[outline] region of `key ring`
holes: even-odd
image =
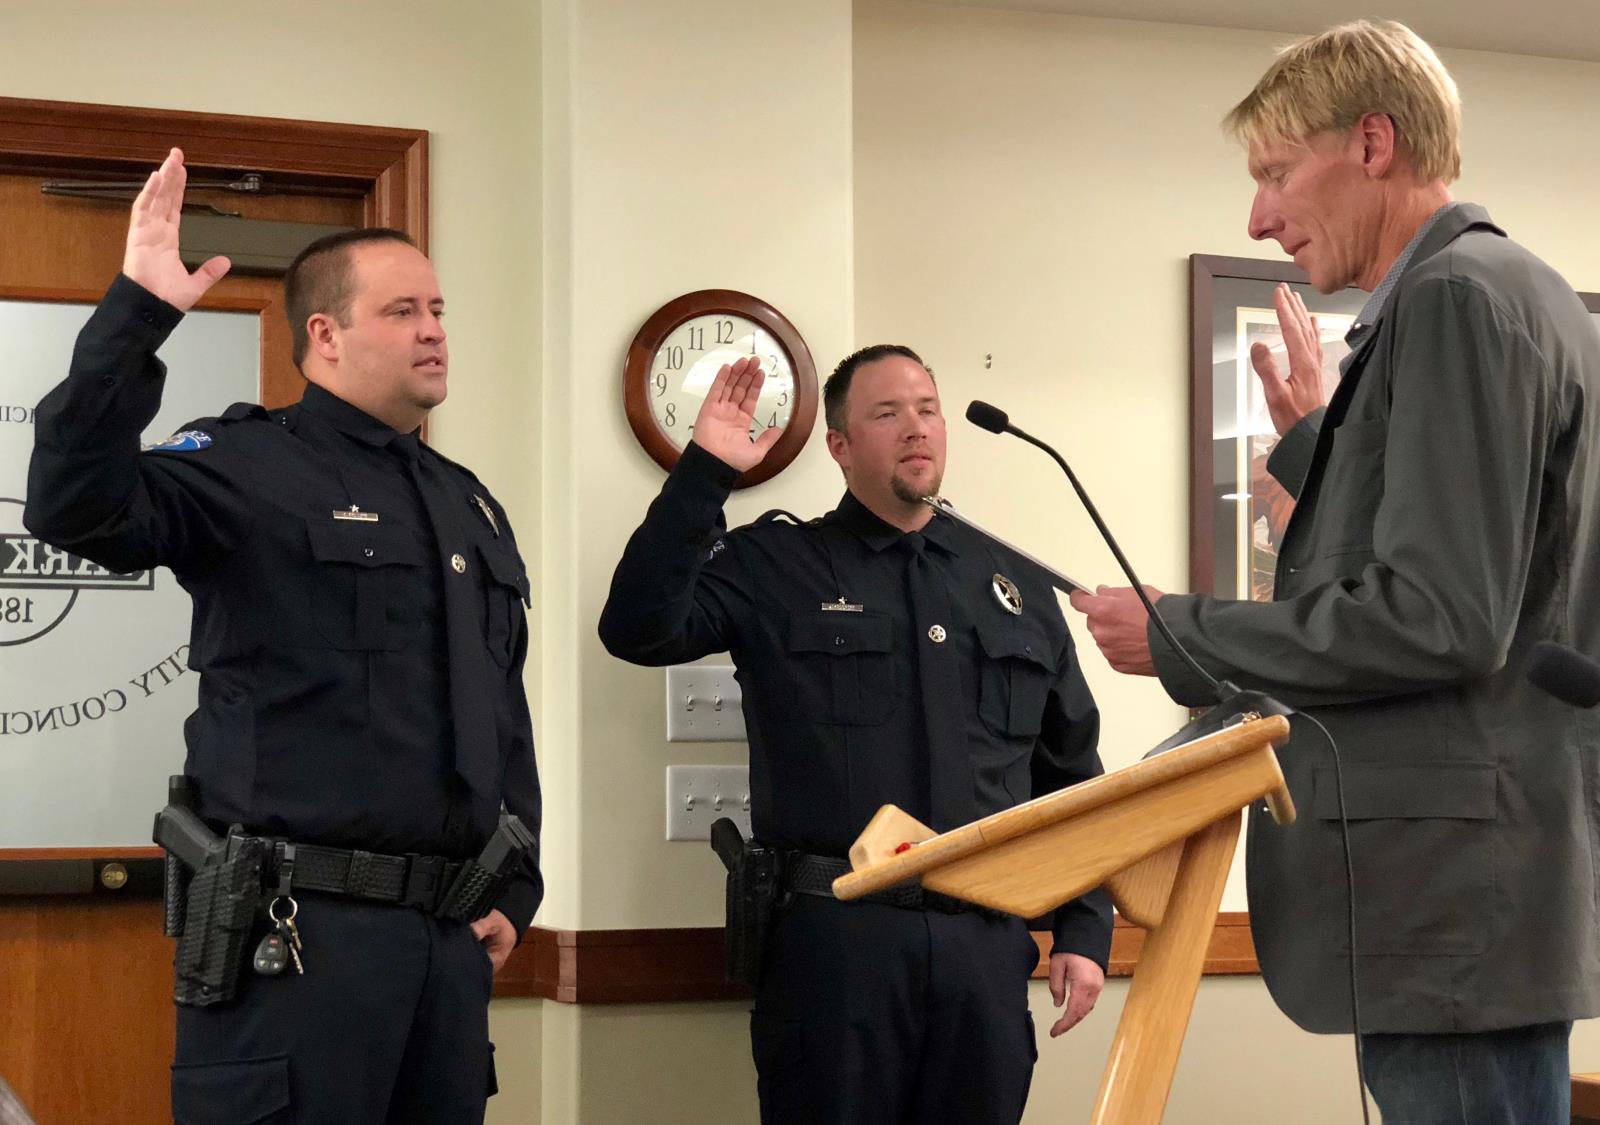
[[[298,913],[298,904],[292,896],[278,896],[271,901],[267,908],[267,913],[270,920],[276,924],[283,925],[292,922]],[[289,911],[285,917],[279,918],[274,911],[278,903],[288,901]]]

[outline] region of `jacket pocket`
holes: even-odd
[[[175,1125],[289,1125],[293,1120],[287,1057],[280,1057],[173,1066],[171,1074],[172,1105]]]
[[[409,529],[401,525],[313,519],[306,524],[313,564],[306,604],[319,632],[331,648],[358,650],[391,650],[404,646],[408,621],[415,625],[419,608],[406,602],[417,598],[421,591],[422,546]]]
[[[980,717],[991,730],[1009,737],[1034,737],[1040,733],[1046,700],[1057,671],[1055,654],[1045,632],[1036,624],[1025,618],[1009,622],[982,622],[975,628],[983,655],[980,672]]]
[[[1388,425],[1386,420],[1380,418],[1346,422],[1334,430],[1332,447],[1319,487],[1315,525],[1320,533],[1316,553],[1325,556],[1357,552],[1371,548],[1376,514],[1384,489],[1385,449]]]
[[[793,670],[802,705],[809,699],[819,702],[827,722],[850,725],[871,725],[883,722],[894,710],[892,618],[880,613],[798,612],[791,615],[789,641]]]
[[[1492,928],[1498,783],[1498,767],[1487,763],[1396,763],[1347,766],[1344,770],[1344,794],[1355,886],[1357,951],[1365,955],[1473,955],[1486,949]],[[1312,814],[1331,829],[1322,850],[1330,859],[1322,872],[1306,872],[1306,878],[1320,880],[1326,925],[1340,951],[1350,949],[1342,845],[1338,836],[1339,800],[1332,768],[1318,768],[1313,775]]]

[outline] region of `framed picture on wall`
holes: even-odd
[[[1251,347],[1260,341],[1273,349],[1281,371],[1287,368],[1272,295],[1278,283],[1289,283],[1317,319],[1322,343],[1324,398],[1331,394],[1339,378],[1338,363],[1349,350],[1343,339],[1368,295],[1352,287],[1327,296],[1313,290],[1304,272],[1290,262],[1193,254],[1191,258],[1191,412],[1190,589],[1224,598],[1271,600],[1278,545],[1295,502],[1266,470],[1266,461],[1277,441],[1250,358]],[[1581,293],[1583,299],[1600,332],[1600,294]]]

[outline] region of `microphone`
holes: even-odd
[[[1600,703],[1600,663],[1568,647],[1549,640],[1542,640],[1533,647],[1526,674],[1529,681],[1557,699],[1579,708],[1591,708]]]
[[[973,399],[966,411],[966,420],[991,433],[1008,433],[1040,449],[1053,458],[1066,475],[1072,487],[1143,604],[1158,632],[1189,669],[1209,685],[1218,702],[1149,752],[1148,757],[1210,734],[1241,721],[1243,716],[1252,712],[1262,716],[1294,714],[1292,709],[1263,693],[1243,690],[1228,681],[1219,681],[1205,670],[1174,636],[1147,595],[1141,582],[1091,499],[1066,461],[1053,447],[1011,424],[1006,412],[988,403]]]

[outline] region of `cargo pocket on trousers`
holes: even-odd
[[[805,1060],[802,1025],[799,1021],[774,1018],[754,1010],[751,1014],[751,1030],[752,1052],[760,1083],[764,1086],[784,1079],[786,1075],[801,1070]]]
[[[288,1058],[281,1057],[174,1066],[170,1075],[174,1125],[291,1125],[293,1118],[288,1073]]]

